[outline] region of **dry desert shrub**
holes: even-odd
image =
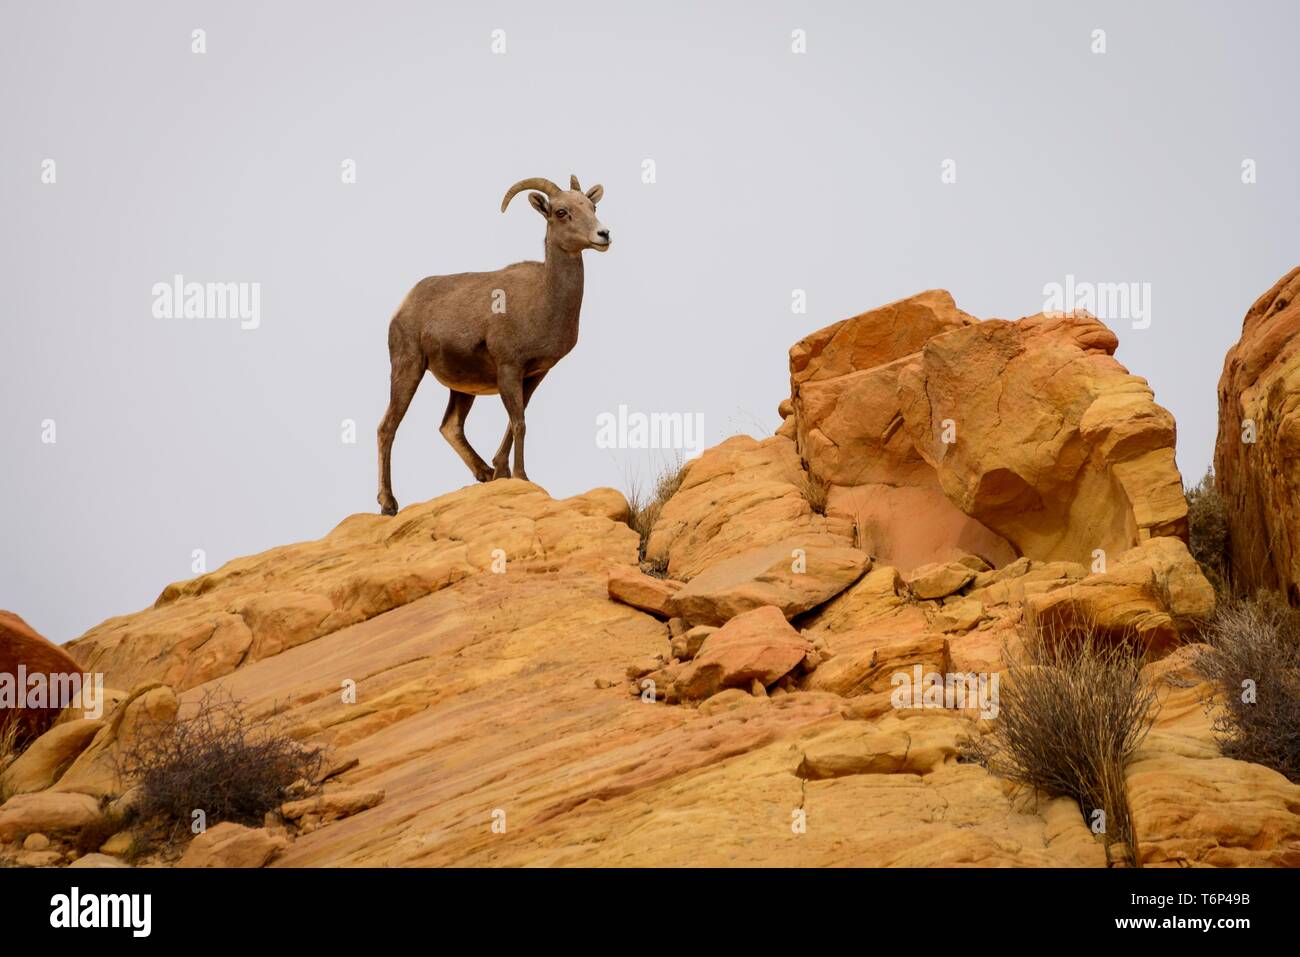
[[[651,533],[664,505],[679,489],[682,483],[684,463],[680,455],[662,466],[654,482],[652,493],[648,495],[644,493],[638,480],[629,480],[627,498],[629,505],[627,524],[640,535],[639,561],[646,563],[646,549]],[[666,561],[658,561],[643,569],[662,578],[666,573]]]
[[[1012,657],[999,689],[998,714],[989,733],[967,745],[964,757],[1017,784],[1049,795],[1074,798],[1090,828],[1102,823],[1105,843],[1126,847],[1131,861],[1138,860],[1125,783],[1125,769],[1159,712],[1155,691],[1141,676],[1142,660],[1133,643],[1109,641],[1091,628],[1051,629],[1030,625],[1022,630],[1024,652]]]
[[[1204,703],[1215,718],[1213,724],[1224,755],[1268,766],[1300,784],[1300,615],[1276,595],[1261,594],[1250,600],[1221,604],[1203,635],[1209,647],[1197,660],[1197,668],[1214,689]]]
[[[192,715],[142,730],[120,756],[121,774],[138,789],[138,799],[133,805],[134,818],[159,826],[172,838],[190,830],[194,810],[202,810],[208,826],[224,820],[260,827],[266,812],[280,807],[291,784],[317,781],[323,761],[323,749],[302,745],[273,723],[254,721],[230,698],[216,691],[205,694]]]

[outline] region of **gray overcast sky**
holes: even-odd
[[[349,513],[375,510],[374,429],[388,399],[387,320],[422,275],[493,268],[540,255],[544,223],[523,201],[497,212],[505,188],[528,175],[606,186],[600,213],[616,239],[608,255],[589,254],[580,343],[540,388],[529,410],[529,475],[558,497],[648,474],[665,453],[597,448],[595,416],[617,410],[703,413],[708,445],[734,432],[776,428],[789,345],[816,327],[926,288],[945,287],[975,316],[1014,318],[1041,310],[1046,282],[1150,282],[1151,327],[1116,322],[1122,359],[1179,420],[1179,463],[1187,480],[1205,471],[1214,443],[1217,375],[1249,304],[1298,261],[1300,126],[1294,121],[1300,8],[1290,2],[998,3],[421,3],[3,2],[0,17],[0,303],[0,543],[0,602],[61,643],[104,618],[149,605],[167,582],[189,577],[193,549],[205,549],[210,569],[237,556],[322,534]],[[427,377],[395,442],[395,492],[403,506],[466,485],[470,475],[436,431],[447,392]],[[237,320],[155,318],[151,288],[179,273],[192,281],[261,283],[260,328],[242,331]],[[472,444],[490,457],[506,421],[495,396],[477,403],[467,425]],[[791,315],[791,290],[807,290],[808,314]],[[340,441],[340,422],[357,420],[357,444]],[[1240,182],[1244,158],[1257,161],[1258,183]],[[206,30],[207,53],[191,53],[193,29]],[[343,160],[356,160],[357,183],[341,183]],[[943,160],[956,160],[957,182],[940,182]],[[1093,30],[1106,30],[1106,53],[1091,53]],[[806,54],[791,52],[794,29],[806,30]],[[56,183],[40,182],[44,159],[56,161]],[[42,443],[43,420],[55,420],[57,442]],[[643,160],[655,161],[657,182],[642,183]],[[505,31],[506,53],[491,51],[496,29]]]

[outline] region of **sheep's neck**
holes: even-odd
[[[581,253],[570,253],[563,250],[548,237],[545,250],[544,273],[545,298],[551,304],[550,315],[554,330],[562,334],[570,349],[576,341],[579,317],[584,285],[584,271]]]

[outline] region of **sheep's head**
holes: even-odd
[[[548,242],[552,240],[564,251],[575,255],[588,248],[606,251],[611,243],[610,231],[596,217],[596,204],[603,195],[603,186],[597,185],[583,193],[576,177],[572,176],[569,190],[563,190],[545,178],[530,178],[514,184],[507,192],[501,206],[502,213],[515,195],[524,190],[533,190],[528,197],[530,203],[547,221]]]

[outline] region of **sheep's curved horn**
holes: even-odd
[[[574,191],[581,191],[581,186],[580,188],[579,182],[576,176],[571,174],[570,181],[570,189]]]
[[[550,198],[554,198],[561,190],[557,185],[545,178],[529,178],[516,183],[507,191],[501,205],[501,212],[505,211],[512,198],[520,192],[527,190],[537,190],[543,192]]]

